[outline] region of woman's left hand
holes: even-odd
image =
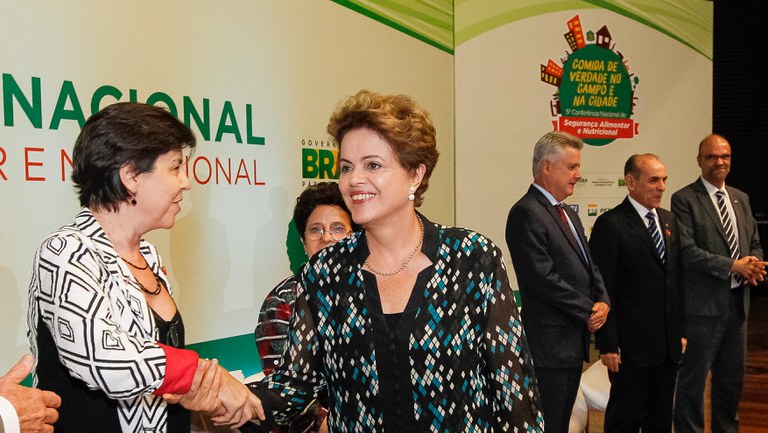
[[[233,428],[237,428],[252,419],[258,419],[263,421],[265,417],[261,402],[246,386],[233,377],[228,372],[224,372],[221,381],[221,387],[219,395],[222,405],[226,409],[222,415],[214,416],[212,419],[215,425],[224,425]]]

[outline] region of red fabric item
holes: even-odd
[[[176,394],[183,394],[189,391],[191,387],[195,371],[198,364],[199,355],[192,350],[180,349],[158,343],[159,346],[164,350],[166,358],[166,373],[162,385],[152,393],[159,396],[167,393]]]

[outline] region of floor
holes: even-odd
[[[763,287],[753,290],[748,327],[748,340],[745,382],[739,413],[741,422],[740,427],[740,433],[768,433],[768,288]],[[603,433],[603,413],[598,411],[589,411],[589,433]],[[709,387],[707,387],[705,398],[705,417],[708,418],[709,408]],[[711,433],[710,426],[706,425],[706,433]],[[597,359],[597,355],[593,354],[592,359]]]
[[[740,424],[740,433],[768,433],[768,287],[762,287],[752,291],[750,314],[748,324],[748,341],[745,383],[739,411],[741,423]]]

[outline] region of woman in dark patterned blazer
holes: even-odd
[[[330,119],[329,132],[340,144],[340,189],[354,220],[363,230],[317,253],[303,269],[290,332],[289,345],[269,382],[251,386],[264,403],[268,422],[290,418],[327,389],[330,396],[328,425],[331,432],[543,432],[543,422],[530,355],[499,248],[474,231],[435,224],[417,212],[438,157],[434,128],[429,115],[406,95],[387,96],[363,90],[341,103]]]
[[[144,104],[118,103],[105,108],[86,121],[73,150],[73,177],[83,207],[73,223],[48,236],[36,253],[29,295],[28,325],[30,346],[38,361],[35,374],[38,387],[58,393],[62,400],[55,432],[190,432],[188,409],[206,411],[220,422],[235,425],[253,417],[255,400],[245,388],[214,361],[200,360],[196,353],[184,349],[184,326],[172,297],[168,278],[156,249],[142,238],[149,230],[173,227],[183,194],[191,186],[184,169],[183,149],[196,146],[193,132],[164,109]]]
[[[320,182],[306,188],[297,198],[293,215],[293,219],[308,258],[312,256],[323,248],[338,242],[352,233],[353,225],[350,213],[335,182]],[[295,300],[297,296],[298,279],[296,275],[292,275],[282,281],[269,292],[263,303],[255,333],[256,342],[264,374],[269,376],[278,362],[287,344],[289,321],[293,312]],[[289,432],[294,433],[326,432],[327,396],[322,396],[319,400],[307,407],[303,414],[292,420],[290,424],[277,424],[271,433]]]

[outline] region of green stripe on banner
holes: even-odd
[[[188,344],[185,348],[196,351],[201,358],[216,358],[223,367],[230,371],[241,370],[246,377],[262,371],[260,359],[255,342],[255,338],[253,333],[237,336],[191,344]]]
[[[611,11],[654,29],[686,45],[709,59],[713,57],[713,5],[712,1],[692,0],[667,0],[662,2],[657,0],[523,0],[491,2],[484,0],[455,0],[455,48],[468,41],[501,26],[524,19],[550,13],[574,10],[602,8]]]
[[[510,2],[488,2],[484,0],[455,0],[455,34],[454,39],[456,47],[473,38],[510,23],[532,17],[565,10],[596,8],[581,0],[517,0]]]
[[[331,0],[334,2],[429,44],[450,54],[454,54],[455,48],[463,43],[498,27],[527,18],[555,12],[601,8],[612,11],[656,30],[688,46],[711,60],[713,53],[713,5],[711,1],[695,0],[667,0],[663,2],[656,0],[521,0],[492,2],[483,0]]]
[[[331,0],[334,2],[424,42],[449,54],[454,54],[453,31],[454,27],[453,18],[453,0],[391,0],[387,1],[353,0]]]
[[[654,0],[613,1],[597,0],[584,0],[597,6],[617,13],[656,30],[684,44],[711,60],[713,56],[713,6],[712,2],[684,0],[671,1],[664,3]]]

